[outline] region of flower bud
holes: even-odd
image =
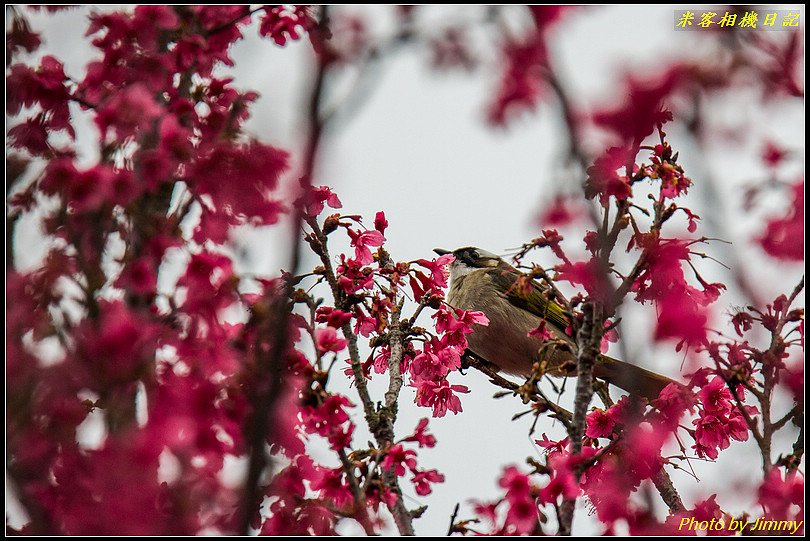
[[[338,228],[340,215],[338,214],[332,214],[326,218],[322,230],[324,235],[328,235],[333,232]]]

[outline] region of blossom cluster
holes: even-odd
[[[15,8],[9,50],[7,114],[22,119],[9,130],[12,215],[25,214],[49,198],[43,230],[55,241],[40,267],[24,272],[9,270],[8,285],[12,323],[7,329],[8,432],[9,474],[31,519],[23,532],[75,534],[193,534],[204,530],[239,531],[240,491],[222,481],[227,459],[245,456],[248,449],[244,428],[253,406],[248,398],[261,350],[268,342],[259,321],[277,293],[277,279],[260,279],[260,292],[247,294],[229,256],[218,249],[234,226],[274,224],[286,207],[273,195],[288,167],[288,152],[245,137],[240,129],[257,94],[239,90],[227,75],[231,49],[255,14],[243,6],[137,6],[130,10],[91,12],[87,33],[97,53],[79,78],[68,74],[58,57],[44,55],[36,67],[15,60],[21,51],[34,52],[42,41],[27,25],[23,8]],[[280,43],[298,38],[314,24],[307,7],[297,6],[290,12],[262,6],[260,34]],[[77,135],[76,122],[86,117],[96,126],[99,152],[93,160],[79,159]],[[283,415],[266,442],[289,451],[300,443]],[[177,282],[160,290],[158,276],[168,259],[184,253],[186,260]],[[255,318],[248,322],[228,323],[222,313],[235,307],[251,310]],[[322,531],[317,513],[310,508],[311,522],[299,521],[304,530]]]

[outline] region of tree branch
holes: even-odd
[[[350,365],[354,379],[354,383],[363,406],[365,417],[369,427],[376,426],[378,416],[374,404],[367,387],[367,381],[363,371],[357,340],[357,336],[353,331],[350,323],[346,323],[341,328],[348,345]],[[350,311],[351,307],[347,301],[344,293],[338,283],[332,263],[326,237],[315,218],[307,218],[306,222],[312,230],[318,243],[316,251],[324,267],[324,275],[331,289],[337,308],[343,311]]]
[[[584,303],[582,307],[583,321],[577,332],[577,383],[572,424],[568,427],[568,432],[571,443],[571,455],[579,455],[582,450],[582,439],[585,429],[587,410],[593,394],[593,368],[598,359],[601,334],[600,310],[595,304],[589,301]],[[572,498],[563,500],[560,510],[560,535],[571,535],[576,499]]]
[[[346,454],[345,449],[339,449],[338,453],[344,473],[346,474],[347,480],[354,499],[354,513],[353,517],[360,523],[367,535],[377,535],[368,515],[366,504],[366,496],[364,488],[360,486],[357,478],[354,473],[354,466]]]
[[[671,513],[678,513],[686,510],[679,495],[669,475],[662,465],[658,473],[653,476],[652,479],[654,485],[661,496],[663,501],[668,507]]]
[[[394,433],[393,426],[396,420],[398,407],[397,401],[403,382],[401,371],[401,363],[403,358],[402,335],[400,324],[400,314],[402,303],[392,311],[388,335],[391,354],[388,361],[389,371],[389,387],[385,394],[385,403],[378,413],[379,417],[379,433],[375,434],[380,444],[385,443],[388,447],[394,442]],[[388,470],[384,470],[382,478],[396,496],[394,504],[389,506],[400,534],[405,535],[414,535],[412,516],[405,506],[394,465]]]
[[[512,391],[516,394],[532,400],[538,405],[538,412],[550,411],[552,417],[558,420],[568,429],[573,417],[572,413],[550,400],[538,389],[528,390],[517,384],[502,377],[497,371],[494,364],[480,356],[470,350],[466,350],[462,358],[463,362],[488,376],[493,384],[508,390]]]
[[[273,302],[271,316],[265,320],[265,336],[257,332],[257,341],[268,336],[271,340],[270,349],[266,354],[262,354],[263,348],[256,348],[257,373],[258,381],[253,382],[249,396],[253,409],[246,423],[245,434],[249,450],[248,472],[238,512],[240,529],[246,535],[252,532],[251,520],[259,511],[262,501],[261,478],[270,461],[266,448],[266,441],[272,438],[273,425],[271,421],[274,407],[281,392],[283,357],[289,346],[288,324],[290,313],[287,302],[294,290],[294,279],[285,280],[283,293],[277,295]],[[328,62],[322,55],[318,55],[315,76],[310,96],[308,112],[308,135],[303,158],[302,192],[306,194],[311,188],[315,165],[324,126],[320,122],[320,105],[324,97],[324,85]],[[304,217],[304,208],[298,207],[295,212],[292,233],[293,237],[288,271],[292,277],[297,274],[300,260],[300,232]],[[328,12],[324,5],[318,25],[310,34],[313,40],[323,40],[327,34]]]

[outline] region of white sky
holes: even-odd
[[[376,211],[385,210],[389,223],[387,248],[398,261],[433,256],[431,248],[475,245],[500,254],[536,236],[533,219],[541,204],[561,185],[574,192],[578,179],[567,178],[557,165],[565,146],[554,100],[541,103],[539,110],[504,129],[486,127],[484,109],[494,91],[498,60],[493,45],[479,50],[484,64],[472,75],[431,72],[428,51],[407,49],[384,64],[378,83],[360,110],[327,139],[314,183],[331,185],[340,196],[346,214],[361,214],[371,221]],[[688,143],[676,125],[667,132],[695,186],[687,199],[691,208],[705,217],[710,214],[734,235],[732,248],[710,245],[709,250],[738,250],[739,259],[757,266],[750,274],[768,299],[793,287],[802,273],[801,265],[776,267],[764,261],[749,239],[762,228],[761,214],[740,217],[741,185],[763,177],[758,145],[764,135],[800,152],[803,165],[804,139],[804,107],[798,99],[787,105],[760,102],[753,92],[714,102],[717,125],[744,135],[742,145],[721,141],[701,150]],[[451,382],[467,385],[473,392],[461,397],[465,413],[430,421],[439,443],[435,449],[419,451],[419,467],[436,468],[447,477],[428,497],[417,497],[405,482],[409,506],[429,505],[427,513],[415,523],[417,533],[444,535],[454,504],[476,498],[487,500],[499,493],[496,482],[504,465],[523,462],[526,455],[539,458],[540,452],[532,440],[543,433],[560,440],[565,429],[542,418],[532,439],[526,435],[532,417],[510,422],[513,414],[524,409],[518,399],[491,399],[496,389],[479,373],[451,376]],[[650,6],[596,7],[569,15],[552,36],[552,51],[561,76],[582,108],[609,101],[620,93],[622,76],[627,70],[637,73],[684,57],[710,59],[713,52],[695,32],[673,32],[673,7]],[[249,133],[284,148],[295,149],[301,136],[300,103],[308,88],[309,46],[306,41],[279,49],[270,41],[257,39],[255,26],[234,49],[236,85],[262,93],[245,128]],[[701,481],[676,471],[672,476],[687,506],[716,492],[721,506],[730,512],[753,511],[750,486],[760,475],[758,454],[753,443],[732,445],[716,464],[692,463]],[[83,38],[85,10],[72,10],[49,17],[32,16],[33,29],[46,28],[44,48],[65,61],[67,73],[80,77],[91,52]],[[250,255],[237,265],[240,270],[272,274],[286,261],[286,231],[280,226],[238,235],[239,241]],[[649,311],[639,310],[626,315],[628,349],[648,365],[674,376],[681,360],[649,343]],[[412,405],[413,390],[405,387],[402,396],[397,435],[406,436],[429,411]],[[454,19],[480,16],[480,7],[425,8],[425,27],[435,31],[448,15]],[[341,9],[369,17],[369,27],[384,34],[390,26],[386,8],[358,6]],[[700,177],[709,172],[717,179],[720,200],[705,206]],[[17,255],[23,265],[33,266],[46,248],[24,243]],[[595,520],[580,510],[574,527],[577,533],[599,533]],[[720,267],[701,263],[707,278],[730,282]],[[716,304],[719,313],[742,301],[732,290]],[[20,239],[36,239],[27,220]],[[377,375],[370,388],[380,396],[383,379]],[[477,35],[479,45],[491,43],[492,35]],[[357,431],[354,442],[365,442],[363,431]],[[93,136],[89,125],[79,136]],[[463,506],[459,518],[470,517]]]

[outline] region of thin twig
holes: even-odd
[[[456,503],[450,519],[448,530],[446,535],[449,536],[453,534],[455,530],[455,522],[460,508],[460,504]]]
[[[471,351],[467,349],[462,359],[469,366],[487,375],[495,385],[514,392],[517,396],[522,390],[538,405],[539,411],[547,410],[552,412],[551,416],[558,420],[567,428],[570,424],[573,417],[572,413],[549,399],[538,389],[528,390],[522,389],[522,386],[506,379],[497,373],[497,369],[493,368],[494,364]]]

